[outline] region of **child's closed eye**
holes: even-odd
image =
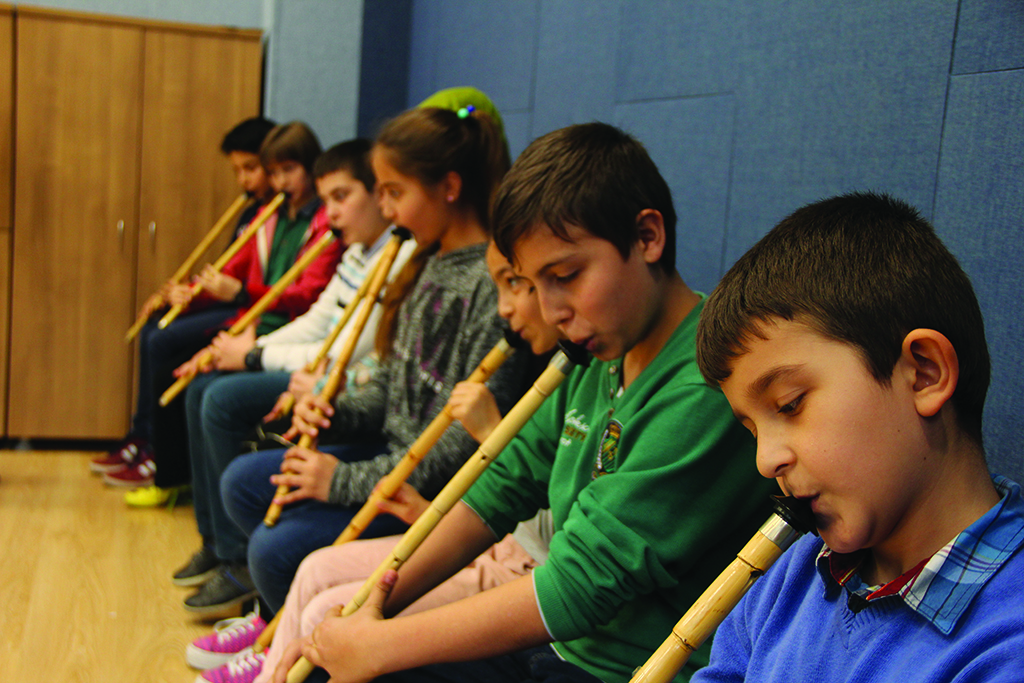
[[[778,413],[786,415],[791,415],[797,412],[802,404],[805,394],[800,394],[792,400],[782,405],[778,409]]]

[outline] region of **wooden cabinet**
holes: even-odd
[[[244,118],[258,114],[261,90],[261,57],[259,40],[226,39],[217,35],[149,30],[145,37],[145,91],[142,112],[143,145],[141,163],[137,301],[141,302],[176,270],[239,193],[238,187],[219,148],[224,133]]]
[[[10,6],[1,6],[0,11],[0,434],[6,433],[7,396],[8,336],[10,313],[12,211],[11,198],[12,176],[13,50],[13,18]]]
[[[238,193],[229,169],[218,148],[222,134],[239,120],[259,113],[261,50],[258,31],[224,31],[113,20],[85,15],[18,9],[17,28],[13,275],[8,422],[7,435],[18,437],[75,438],[117,438],[126,432],[131,411],[133,348],[122,341],[139,303],[180,264],[203,234]]]

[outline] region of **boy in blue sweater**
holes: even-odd
[[[738,418],[757,438],[757,468],[793,496],[808,500],[821,538],[806,536],[790,549],[729,615],[716,634],[710,662],[692,681],[1020,681],[1020,655],[1024,641],[1024,505],[1018,484],[988,472],[982,443],[982,413],[990,369],[981,313],[969,280],[926,221],[907,204],[876,194],[852,194],[811,204],[790,215],[736,263],[709,298],[697,332],[697,359],[706,380],[722,389]]]

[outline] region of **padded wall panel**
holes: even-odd
[[[1024,4],[1017,0],[961,0],[953,65],[953,74],[960,74],[1020,68],[1024,67]]]
[[[297,119],[303,120],[314,130],[325,148],[339,141],[353,137],[357,131],[363,0],[306,0],[301,3],[280,2],[276,4],[275,26],[268,59],[270,63],[267,106],[269,116],[282,123]],[[331,39],[324,38],[325,27]],[[347,21],[339,21],[338,17],[349,17]]]
[[[734,101],[729,95],[620,105],[616,109],[614,123],[635,135],[645,145],[671,189],[677,214],[677,267],[684,280],[693,288],[709,292],[720,277],[724,242]]]
[[[408,92],[408,77],[412,4],[411,0],[376,0],[363,5],[363,14],[360,70],[360,87],[358,117],[358,135],[373,138],[383,122],[405,109]]]
[[[751,23],[741,3],[725,3],[714,0],[700,0],[685,3],[672,0],[644,0],[621,3],[616,92],[619,101],[630,101],[721,92],[733,89],[740,74],[740,66],[744,59],[742,48],[749,42],[746,26],[757,25],[756,17]]]
[[[1024,289],[1024,187],[1024,69],[1005,72],[954,77],[951,84],[935,207],[935,227],[970,275],[985,315],[987,339],[993,363],[992,381],[986,406],[985,429],[986,446],[991,468],[1022,482],[1024,478],[1024,314],[1020,303]]]
[[[832,11],[834,17],[792,34],[806,39],[779,43],[751,63],[738,90],[737,130],[732,175],[727,265],[732,263],[779,219],[802,204],[836,193],[858,189],[881,189],[900,196],[929,212],[933,195],[955,12],[951,3],[905,3],[916,7],[916,12],[874,14],[863,8]]]
[[[532,117],[529,111],[507,111],[502,111],[502,116],[509,145],[511,157],[513,161],[529,143],[534,138],[531,134],[531,121]]]
[[[438,79],[437,68],[437,56],[446,38],[446,33],[442,24],[444,3],[414,0],[413,5],[411,38],[410,44],[409,83],[408,107],[414,106],[440,88],[437,84]],[[469,83],[448,84],[451,85],[468,85]]]
[[[471,84],[487,93],[503,113],[531,109],[534,66],[539,20],[539,2],[523,0],[448,0],[443,3],[421,1],[415,4],[413,62],[410,69],[413,84],[410,89],[412,103],[418,102],[439,88]],[[417,81],[426,65],[414,63],[419,59],[433,60],[432,85],[423,90]],[[433,34],[417,46],[422,30],[428,30]],[[420,28],[421,15],[427,29]]]
[[[620,19],[619,0],[595,0],[583,3],[573,0],[551,0],[543,2],[538,47],[533,124],[532,132],[534,137],[568,125],[598,120],[608,121],[612,119],[615,99],[616,53]]]

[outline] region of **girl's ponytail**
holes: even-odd
[[[479,223],[489,232],[490,206],[497,189],[510,164],[510,155],[504,137],[493,118],[484,112],[468,107],[455,111],[441,108],[426,107],[408,110],[386,123],[374,144],[384,155],[390,165],[402,174],[416,179],[426,187],[432,187],[441,182],[449,172],[456,172],[462,180],[462,188],[457,203],[473,210]],[[395,333],[398,308],[412,290],[429,257],[437,251],[437,244],[419,246],[394,282],[389,285],[382,304],[383,310],[375,340],[375,347],[382,360],[391,353]]]

